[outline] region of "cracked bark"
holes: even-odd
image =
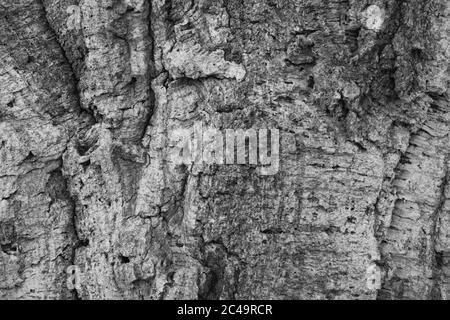
[[[377,1],[177,0],[22,0],[0,5],[0,297],[8,299],[287,299],[446,299],[450,289],[450,234],[448,170],[449,140],[449,4],[446,0],[418,1]],[[219,129],[278,128],[281,134],[280,171],[274,176],[258,176],[254,167],[238,165],[210,166],[204,165],[180,166],[170,162],[168,141],[175,130],[191,128],[196,120]],[[81,288],[72,292],[66,285],[66,269],[73,264],[82,270]],[[379,290],[367,286],[367,270],[375,264],[383,277]],[[81,21],[69,29],[69,6],[79,7]]]

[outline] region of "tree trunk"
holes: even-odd
[[[449,180],[450,130],[450,2],[446,0],[213,0],[26,0],[10,1],[0,0],[0,299],[446,299],[450,292],[450,189]],[[260,174],[260,164],[180,163],[173,160],[173,134],[200,125],[221,130],[271,130],[271,138],[279,131],[279,169],[271,174]],[[277,155],[273,138],[271,158]]]

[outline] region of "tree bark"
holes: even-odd
[[[446,0],[292,0],[30,0],[0,1],[0,297],[4,299],[446,299],[450,292],[450,189],[449,185],[450,125],[450,2]],[[192,129],[195,123],[220,129],[277,129],[280,133],[280,168],[275,175],[260,175],[255,165],[180,165],[171,160],[170,136],[178,129]]]

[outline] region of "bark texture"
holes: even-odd
[[[450,1],[444,0],[75,0],[0,0],[0,298],[7,299],[444,299],[450,296],[450,136]],[[169,135],[176,129],[192,127],[195,121],[221,129],[276,128],[280,131],[280,171],[274,176],[260,176],[251,165],[178,165],[170,161]],[[80,286],[71,291],[67,284],[67,268],[74,265],[81,269]],[[368,286],[368,269],[381,274],[381,287]]]

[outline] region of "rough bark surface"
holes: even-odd
[[[113,0],[0,0],[0,299],[445,299],[450,296],[450,99],[450,1],[444,0]],[[177,165],[169,160],[171,131],[192,127],[195,121],[221,129],[276,128],[280,131],[280,171],[272,176],[259,176],[254,165]],[[70,265],[81,268],[81,285],[73,290],[66,284]],[[368,270],[381,273],[381,287],[368,286]]]

